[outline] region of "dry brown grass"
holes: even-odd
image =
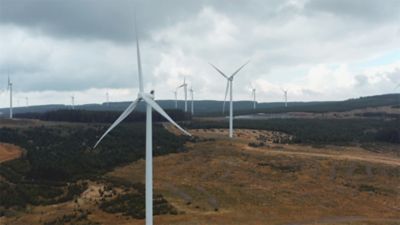
[[[155,224],[176,225],[199,225],[207,224],[245,225],[266,224],[281,225],[307,224],[385,225],[400,224],[400,158],[392,153],[373,153],[358,147],[344,147],[330,146],[323,148],[313,148],[309,146],[273,144],[260,148],[252,148],[247,145],[261,134],[268,135],[264,131],[236,130],[237,138],[228,140],[226,130],[190,130],[191,133],[204,138],[216,138],[216,141],[205,141],[194,143],[187,143],[188,152],[165,155],[154,158],[154,192],[163,194],[168,201],[178,209],[180,215],[171,215],[155,216]],[[103,224],[144,224],[144,220],[133,219],[116,214],[105,213],[98,208],[95,201],[99,199],[98,189],[103,188],[104,184],[91,182],[87,190],[77,200],[81,209],[90,211],[89,220]],[[56,205],[35,207],[28,213],[23,213],[3,224],[39,224],[72,212],[76,209],[77,203],[72,201]],[[107,174],[107,176],[133,182],[144,182],[144,160],[118,168]]]
[[[22,155],[23,152],[21,148],[15,145],[3,143],[0,143],[0,163],[18,158]]]
[[[193,134],[205,137],[217,137],[216,141],[188,144],[189,152],[158,157],[154,159],[154,183],[156,191],[161,193],[176,207],[185,214],[174,216],[159,216],[155,218],[156,224],[352,224],[400,224],[399,190],[400,159],[393,155],[372,153],[356,147],[329,147],[322,149],[316,149],[308,146],[290,145],[271,145],[267,148],[251,148],[247,146],[252,131],[239,130],[235,132],[249,132],[232,141],[226,138],[227,131],[216,129],[214,131],[190,130]],[[144,160],[133,164],[119,168],[108,175],[128,180],[144,182]]]

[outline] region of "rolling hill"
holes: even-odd
[[[394,106],[396,107],[400,106],[400,94],[387,94],[383,95],[379,95],[355,98],[342,101],[332,101],[298,102],[289,102],[286,109],[283,102],[261,102],[257,104],[257,110],[253,110],[251,101],[234,101],[235,114],[240,115],[254,113],[271,113],[294,112],[340,112],[371,107]],[[222,111],[223,101],[207,100],[197,100],[195,103],[195,111],[197,116],[218,116],[222,115]],[[87,104],[74,106],[77,109],[96,111],[122,111],[128,106],[129,102],[111,102],[108,104]],[[69,105],[54,104],[52,105],[46,105],[23,107],[18,107],[14,108],[14,113],[44,112],[62,109],[70,109]],[[175,109],[175,100],[159,100],[157,101],[164,109]],[[0,108],[0,116],[6,117],[8,114],[8,108]],[[178,101],[178,109],[184,109],[184,101]],[[143,103],[138,104],[138,111],[144,111],[145,107]]]

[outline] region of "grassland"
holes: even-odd
[[[339,224],[356,225],[391,225],[400,224],[400,157],[397,144],[377,142],[365,144],[338,145],[306,143],[293,143],[295,135],[280,131],[273,131],[266,129],[235,129],[235,140],[227,139],[227,130],[222,128],[190,129],[195,138],[190,140],[186,139],[185,151],[171,149],[167,152],[160,152],[154,159],[154,185],[156,197],[156,206],[161,214],[155,216],[155,224],[174,225],[225,224],[240,225],[266,224],[277,225]],[[79,224],[144,224],[142,217],[144,208],[143,199],[144,161],[139,158],[130,162],[117,163],[101,169],[109,173],[86,177],[72,177],[73,183],[84,188],[69,200],[48,204],[29,204],[24,208],[14,210],[10,214],[0,217],[0,224]],[[123,139],[128,132],[131,136],[131,129],[123,128],[117,133],[124,137],[105,144],[107,148],[116,141],[124,148]],[[172,140],[181,141],[164,134],[160,146]],[[63,123],[64,131],[70,132],[76,125]],[[59,129],[57,123],[47,123],[50,129]],[[172,133],[179,134],[172,126],[164,126]],[[15,124],[9,127],[22,129]],[[119,152],[123,157],[125,150]]]
[[[22,155],[23,152],[22,149],[17,146],[10,144],[4,144],[0,143],[0,163],[12,160],[18,158]]]
[[[240,130],[241,136],[233,141],[224,138],[227,130],[214,129],[213,131],[201,130],[191,130],[191,132],[207,140],[188,144],[188,152],[157,157],[154,163],[155,169],[155,189],[160,193],[179,210],[186,213],[175,216],[160,216],[155,218],[156,224],[316,224],[400,224],[399,212],[400,158],[392,151],[376,153],[358,147],[328,146],[321,149],[303,145],[268,143],[268,146],[253,148],[247,144],[256,140],[260,133],[249,130]],[[144,161],[139,161],[133,164],[119,168],[107,175],[131,181],[143,181]],[[216,140],[208,140],[213,136]]]

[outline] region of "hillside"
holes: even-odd
[[[253,109],[253,103],[250,101],[234,101],[235,114],[239,115],[253,113],[271,113],[294,112],[339,112],[369,107],[392,106],[400,106],[400,94],[386,94],[384,95],[370,96],[351,99],[343,101],[308,102],[289,102],[286,109],[283,102],[274,102],[270,103],[262,102],[258,103],[256,112]],[[195,103],[195,111],[197,116],[218,116],[222,115],[222,111],[223,101],[205,100],[197,100]],[[128,106],[129,102],[112,102],[108,104],[88,104],[74,106],[77,109],[96,111],[123,111]],[[18,107],[14,108],[14,113],[43,112],[61,109],[70,109],[70,106],[66,105],[44,105],[42,106]],[[165,109],[175,109],[175,100],[158,100],[157,102]],[[8,108],[1,108],[0,113],[4,116],[8,116]],[[144,103],[139,103],[137,110],[143,112],[145,109]],[[178,103],[178,108],[182,110],[184,109],[184,101],[179,100]]]
[[[399,171],[399,155],[391,153],[372,153],[358,147],[328,147],[323,149],[313,148],[309,146],[273,144],[269,140],[264,147],[248,147],[248,141],[256,141],[257,137],[268,135],[264,132],[244,130],[236,131],[240,137],[231,142],[226,138],[227,130],[189,130],[196,135],[208,139],[212,139],[188,144],[189,152],[162,156],[155,159],[155,188],[182,213],[175,216],[168,215],[155,217],[156,224],[217,224],[248,225],[264,224],[281,225],[298,224],[307,225],[315,224],[392,225],[400,223],[397,204]],[[107,175],[124,180],[143,181],[144,161],[139,161],[126,166],[118,168]],[[141,224],[141,221],[132,221],[131,224]],[[99,218],[93,215],[93,219]]]
[[[256,225],[260,224],[281,225],[297,224],[308,225],[318,224],[385,225],[394,225],[400,222],[398,215],[398,184],[400,164],[399,154],[394,151],[395,146],[382,146],[371,152],[357,146],[328,146],[322,149],[304,145],[273,144],[273,139],[287,137],[285,133],[276,133],[267,131],[237,130],[237,139],[230,141],[226,137],[228,131],[219,129],[190,130],[197,138],[185,144],[187,151],[157,156],[154,160],[154,181],[157,212],[161,208],[165,213],[155,215],[155,223],[163,225],[207,224]],[[144,161],[140,160],[113,169],[103,177],[76,183],[73,199],[65,199],[56,203],[41,203],[30,207],[29,211],[18,213],[18,218],[8,215],[0,220],[7,224],[130,224],[142,224],[144,203],[142,194],[143,186],[138,185],[144,181]],[[265,146],[251,147],[249,142],[264,141]],[[169,125],[170,132],[176,132]]]

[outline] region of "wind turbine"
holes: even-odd
[[[178,88],[179,88],[183,87],[184,91],[185,102],[183,103],[185,103],[185,107],[184,109],[186,113],[187,111],[187,84],[185,80],[185,76],[184,78],[184,81],[182,85],[178,86]]]
[[[285,103],[285,107],[287,107],[287,102],[288,90],[286,89],[287,90],[283,89],[282,90],[284,94]]]
[[[255,111],[256,107],[256,103],[257,105],[256,98],[256,90],[252,84],[251,86],[252,90],[253,104],[253,108]]]
[[[229,137],[232,138],[233,138],[233,95],[232,91],[233,92],[232,88],[233,80],[235,76],[243,67],[249,63],[249,61],[248,61],[240,67],[230,76],[229,77],[222,72],[222,71],[212,64],[210,63],[211,66],[224,77],[227,79],[227,83],[223,105],[223,112],[224,112],[226,97],[227,99],[228,90],[230,90],[230,108],[229,127]]]
[[[72,110],[74,110],[75,104],[75,97],[73,94],[71,97],[71,106]]]
[[[10,96],[10,103],[9,114],[9,118],[12,119],[13,117],[13,98],[12,93],[13,95],[12,90],[13,84],[10,78],[10,76],[8,76],[8,82],[7,89],[9,90]]]
[[[107,90],[106,95],[106,105],[108,108],[109,104],[109,93]]]
[[[25,97],[26,105],[27,108],[29,105],[29,97]]]
[[[95,148],[109,132],[125,119],[135,108],[140,101],[144,101],[146,104],[146,157],[146,170],[145,175],[146,179],[145,188],[145,199],[146,221],[146,225],[153,225],[153,186],[152,184],[153,180],[152,175],[153,177],[152,154],[152,108],[159,113],[171,123],[181,131],[185,134],[191,136],[189,133],[182,128],[170,118],[166,112],[154,101],[154,91],[151,91],[150,94],[144,92],[140,54],[139,42],[136,28],[136,38],[137,60],[138,69],[139,87],[139,92],[137,97],[120,116],[101,137],[97,142],[94,147]],[[135,22],[135,29],[136,27],[136,20]]]
[[[194,91],[192,87],[189,89],[189,91],[191,94],[191,114],[194,115]]]
[[[178,108],[177,99],[177,90],[173,91],[175,98],[175,108],[177,109]]]

